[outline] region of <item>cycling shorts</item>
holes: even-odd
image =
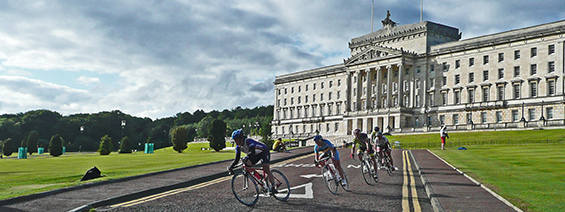
[[[262,153],[252,155],[248,155],[242,159],[245,161],[248,160],[254,165],[256,164],[261,160],[262,160],[262,164],[270,164],[270,153],[271,152],[267,151],[260,152]]]
[[[360,147],[357,152],[359,153],[357,154],[362,154],[366,152],[367,150],[368,149],[361,146]],[[370,156],[374,156],[374,151],[371,144],[370,146],[369,144],[369,154]]]
[[[329,150],[328,151],[324,153],[321,156],[320,154],[320,158],[323,158],[324,156],[325,155],[330,154],[334,160],[338,160],[338,161],[340,160],[339,151],[336,150],[334,155],[333,152],[334,151]]]
[[[377,145],[376,151],[379,152],[382,150],[383,151],[389,151],[391,150],[388,144],[384,144],[386,145]]]

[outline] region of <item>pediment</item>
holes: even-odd
[[[403,51],[402,49],[397,49],[380,46],[372,46],[370,47],[355,55],[354,55],[347,59],[344,59],[344,64],[346,65],[350,65],[368,62],[382,59],[386,59],[394,57],[397,57],[402,55]]]

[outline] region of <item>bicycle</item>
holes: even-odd
[[[270,191],[269,181],[267,175],[260,164],[253,166],[247,166],[244,164],[240,164],[235,167],[242,166],[242,172],[237,173],[236,172],[232,178],[231,185],[232,191],[237,200],[243,204],[249,206],[255,205],[258,200],[260,193],[264,194],[266,196],[271,196],[280,201],[287,201],[290,195],[290,186],[286,177],[280,170],[270,169],[274,179],[276,194]]]
[[[368,185],[373,185],[369,182],[371,181],[370,178],[372,178],[375,183],[378,183],[378,175],[377,170],[374,169],[374,162],[369,155],[370,154],[364,153],[362,157],[361,165],[361,169],[362,175],[365,181]]]
[[[389,175],[390,176],[392,176],[392,172],[394,171],[394,168],[391,161],[390,157],[383,152],[385,151],[380,151],[378,154],[378,161],[379,165],[385,169]]]
[[[341,180],[338,180],[339,173],[336,169],[333,163],[330,159],[332,157],[328,154],[324,154],[318,162],[318,166],[322,167],[322,179],[332,194],[337,194],[337,191],[340,183],[341,185],[345,191],[349,191],[349,183],[344,185],[345,184],[341,184]],[[349,182],[345,173],[344,172],[344,176],[342,178]]]

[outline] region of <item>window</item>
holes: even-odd
[[[316,94],[311,95],[314,96],[312,98],[312,102],[314,102],[315,104],[316,100]]]
[[[284,94],[287,94],[287,88],[284,89]]]
[[[555,46],[552,44],[548,46],[548,55],[550,55],[554,53],[555,53]]]
[[[515,50],[514,53],[514,59],[516,60],[520,58],[520,50]]]
[[[474,73],[469,73],[469,80],[468,78],[469,82],[469,83],[474,82]]]
[[[340,108],[342,108],[340,106],[342,105],[338,104],[337,103],[336,110],[336,114],[342,113],[341,112]]]
[[[472,113],[467,113],[466,116],[466,121],[468,124],[472,123]]]
[[[329,92],[328,96],[328,100],[332,100],[332,92]]]
[[[482,92],[483,90],[483,102],[487,102],[489,99],[489,87],[483,87]]]
[[[337,122],[333,125],[335,125],[334,128],[334,129],[337,133],[339,125]]]
[[[337,84],[337,86],[341,86],[341,79],[338,79]]]
[[[322,92],[320,95],[320,101],[324,101],[324,97]]]
[[[519,121],[519,115],[518,110],[512,110],[512,122],[515,122]]]
[[[427,119],[427,125],[431,125],[432,121],[432,117],[428,116]]]
[[[447,92],[443,92],[445,93],[442,93],[442,105],[446,105],[448,100]]]
[[[337,91],[337,97],[336,97],[339,101],[340,97],[340,91]]]
[[[308,103],[308,95],[306,95],[305,98],[305,103]]]
[[[332,115],[332,106],[334,105],[328,105],[328,115]]]
[[[501,68],[499,69],[498,70],[498,79],[503,79],[504,77],[504,70],[505,69]]]
[[[487,112],[481,112],[481,123],[486,123],[487,121]]]
[[[548,61],[548,73],[551,73],[555,71],[555,66],[554,61],[550,61],[549,63]]]
[[[277,107],[280,107],[280,99],[277,99]]]
[[[535,113],[535,109],[528,109],[529,119],[529,121],[534,121],[536,118]]]
[[[473,103],[475,98],[474,97],[474,89],[468,89],[468,103]]]
[[[497,100],[504,100],[504,86],[498,86],[497,89]]]
[[[500,62],[504,61],[504,53],[499,53],[498,56],[498,62]]]
[[[284,102],[285,107],[287,104],[287,99],[285,97]]]
[[[279,95],[281,94],[281,89],[277,89],[278,96]]]
[[[448,71],[448,66],[446,62],[443,62],[442,65],[443,71]]]
[[[535,75],[537,72],[537,64],[531,64],[530,69],[530,73],[531,75]]]
[[[456,60],[455,63],[455,67],[456,69],[460,67],[460,60]]]
[[[298,86],[298,92],[301,92],[301,86]]]
[[[460,75],[458,74],[456,75],[455,76],[455,84],[459,84],[460,82]]]
[[[448,85],[447,84],[447,78],[445,75],[442,79],[442,86]]]
[[[515,99],[519,99],[520,97],[520,84],[514,84],[513,87],[513,98]]]
[[[535,82],[530,82],[530,97],[536,97],[537,95],[537,83]]]
[[[296,103],[300,104],[301,102],[301,97],[298,97],[297,101],[299,101]]]
[[[430,79],[430,88],[436,87],[434,85],[435,80],[434,79]]]
[[[445,115],[440,115],[439,118],[440,124],[443,125],[445,124]]]
[[[331,88],[333,85],[333,81],[329,81],[329,87]]]
[[[483,73],[483,81],[487,81],[489,77],[489,75],[487,74],[489,74],[488,71],[489,70],[484,70]]]
[[[552,107],[548,107],[547,109],[546,107],[546,113],[547,119],[552,119],[554,118],[553,113],[553,109]]]
[[[452,117],[453,125],[455,125],[459,124],[459,115],[457,114],[453,114]]]
[[[469,67],[470,67],[474,65],[474,58],[469,58]]]
[[[317,89],[316,88],[316,83],[313,83],[313,90]]]
[[[324,82],[321,82],[320,88],[323,89],[324,87]]]
[[[454,102],[455,104],[459,104],[460,102],[460,92],[461,91],[458,90],[454,91]]]
[[[308,91],[308,86],[309,88],[308,84],[306,85],[305,86],[305,91]]]
[[[496,122],[498,123],[502,122],[502,112],[500,111],[496,111],[495,115],[496,113]]]
[[[291,105],[295,104],[294,103],[294,100],[293,102],[294,98],[292,96],[291,98]]]
[[[316,109],[315,111],[315,106],[312,106],[311,109],[311,116],[313,117],[317,115],[315,115]]]
[[[514,77],[519,77],[520,73],[520,66],[514,66]]]
[[[537,48],[535,47],[533,48],[531,48],[531,57],[533,57],[537,56]]]
[[[294,93],[294,87],[291,87],[291,93]]]
[[[488,55],[484,55],[486,56],[483,56],[483,64],[488,64],[489,60],[489,56]]]
[[[548,87],[547,91],[547,95],[550,96],[554,96],[555,94],[555,80],[551,80],[547,81],[547,87]]]

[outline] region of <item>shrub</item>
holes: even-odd
[[[57,135],[52,136],[50,140],[48,149],[50,154],[51,155],[55,157],[62,155],[62,142],[63,142],[61,137],[59,134],[55,134]]]
[[[2,153],[6,156],[10,156],[13,152],[12,146],[13,140],[10,138],[6,138],[2,143]]]
[[[120,149],[119,153],[131,153],[132,151],[131,146],[129,140],[130,139],[126,136],[122,138],[120,142]]]
[[[26,143],[28,148],[28,152],[30,155],[34,152],[37,152],[37,148],[39,136],[39,134],[37,131],[33,130],[28,135],[26,139]]]
[[[111,152],[113,147],[112,143],[112,139],[107,135],[104,135],[101,139],[100,144],[98,151],[100,154],[101,155],[109,155]]]
[[[173,146],[173,149],[179,153],[180,153],[187,148],[188,133],[188,129],[186,127],[180,126],[182,127],[177,127],[172,130],[171,134],[171,142]]]
[[[226,147],[225,142],[226,123],[221,120],[217,119],[212,122],[212,125],[210,131],[210,135],[208,139],[210,143],[210,147],[214,149],[215,151],[219,151],[225,148]]]

